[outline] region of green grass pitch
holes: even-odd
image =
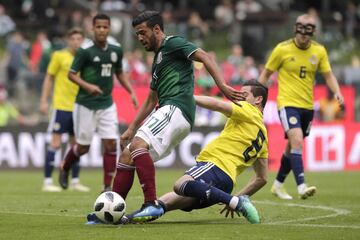
[[[170,212],[160,219],[148,224],[119,226],[107,225],[85,226],[85,215],[92,210],[93,203],[101,189],[102,175],[101,170],[90,170],[84,169],[81,174],[82,182],[91,187],[91,193],[84,193],[65,191],[58,193],[41,193],[42,171],[0,171],[0,239],[71,239],[75,240],[86,239],[170,239],[203,239],[207,240],[220,239],[267,239],[271,240],[314,239],[318,240],[327,239],[360,239],[360,172],[306,173],[307,182],[317,185],[318,191],[315,197],[307,200],[294,199],[290,201],[278,200],[268,192],[274,178],[273,172],[269,177],[269,183],[252,198],[261,215],[262,223],[258,225],[251,225],[242,217],[227,219],[218,213],[222,207],[217,205],[207,209],[199,210],[188,213],[177,211]],[[183,170],[157,170],[158,196],[170,190],[175,180],[182,174]],[[143,198],[137,179],[127,200],[127,212],[135,210],[140,206]],[[249,171],[239,177],[237,189],[246,183],[253,172]],[[293,176],[289,176],[287,187],[290,194],[296,196]]]

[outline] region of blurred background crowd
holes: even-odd
[[[14,0],[10,1],[0,0],[0,127],[13,123],[30,125],[42,121],[48,121],[47,117],[38,114],[38,106],[42,84],[52,51],[64,48],[64,35],[69,28],[76,26],[83,28],[87,37],[91,38],[92,18],[99,11],[107,13],[112,19],[112,34],[122,45],[125,51],[124,68],[129,75],[133,85],[137,87],[147,87],[151,79],[152,54],[143,51],[135,39],[131,24],[132,17],[145,9],[159,10],[163,13],[165,32],[169,35],[181,35],[208,51],[210,51],[220,66],[225,80],[233,85],[240,85],[244,82],[258,77],[263,67],[270,50],[279,42],[292,37],[292,29],[296,16],[305,12],[315,16],[318,22],[316,40],[326,46],[333,69],[341,84],[356,88],[355,113],[355,120],[360,121],[360,97],[360,2],[355,0],[338,1],[334,0],[303,1],[289,0],[171,0],[156,0],[152,1],[138,0],[26,0]],[[213,80],[201,64],[195,63],[195,83],[202,93],[208,95],[218,95]],[[197,117],[197,125],[217,125],[223,122],[222,116],[211,116],[212,121],[207,121],[211,112],[204,112]],[[332,101],[324,99],[318,106],[320,119],[327,121],[324,116]],[[274,74],[270,84],[277,85],[277,79]],[[324,83],[319,74],[316,80],[319,85]],[[337,117],[341,118],[341,112]]]

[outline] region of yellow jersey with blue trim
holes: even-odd
[[[75,99],[79,89],[79,86],[74,83],[70,80],[69,80],[67,76],[74,58],[74,55],[67,49],[62,49],[64,50],[55,51],[52,56],[47,70],[47,73],[54,77],[54,88],[52,100],[52,106],[54,109],[66,111],[73,111]]]
[[[265,68],[273,72],[278,70],[278,78],[279,90],[277,100],[278,109],[289,106],[313,110],[313,93],[315,77],[316,72],[326,73],[331,71],[331,67],[328,58],[327,52],[324,46],[315,41],[311,41],[310,46],[306,49],[301,49],[296,46],[294,38],[280,43],[274,48],[266,64]]]
[[[268,158],[268,142],[267,131],[263,122],[263,114],[258,108],[245,101],[241,101],[237,104],[232,103],[232,113],[226,123],[222,132],[202,150],[196,159],[199,162],[211,162],[221,169],[236,183],[236,178],[247,168],[253,165],[254,162],[259,158]]]

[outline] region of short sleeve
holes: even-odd
[[[324,73],[330,72],[331,71],[331,67],[329,61],[326,49],[324,48],[326,47],[321,48],[323,49],[323,53],[319,63],[319,69],[318,67],[319,72]]]
[[[168,40],[169,42],[169,48],[173,49],[181,55],[186,58],[190,58],[190,56],[199,48],[193,43],[188,41],[184,38],[180,37],[175,37]]]
[[[276,46],[270,55],[268,60],[265,66],[265,68],[273,72],[278,70],[278,69],[281,64],[281,50],[279,46],[280,45]]]
[[[78,48],[78,50],[76,52],[72,65],[70,69],[71,72],[76,73],[81,71],[84,66],[84,64],[86,61],[87,52],[82,48]]]
[[[53,76],[57,74],[59,70],[61,65],[60,63],[59,54],[56,52],[54,52],[52,56],[49,64],[47,69],[47,73]]]
[[[114,66],[115,68],[115,72],[117,73],[121,73],[123,70],[122,59],[123,61],[123,52],[121,48],[119,48],[116,53],[117,53],[118,56],[117,61]]]
[[[268,159],[268,141],[266,140],[263,145],[258,157],[258,158],[267,159]],[[267,136],[266,137],[267,139]]]

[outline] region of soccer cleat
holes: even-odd
[[[81,192],[89,192],[90,190],[90,188],[81,184],[82,183],[77,182],[75,183],[71,183],[69,187],[69,190],[73,190]]]
[[[128,222],[139,223],[143,223],[152,221],[160,217],[164,214],[164,210],[162,206],[157,203],[144,203],[140,209],[130,214],[127,214],[125,217],[130,221]]]
[[[239,200],[238,204],[235,210],[238,212],[239,212],[252,224],[256,224],[260,223],[260,218],[256,208],[255,207],[251,202],[248,196],[246,195],[238,196]]]
[[[96,213],[91,213],[87,215],[87,220],[86,225],[92,225],[103,224],[103,222],[100,222],[102,221],[98,218],[97,217],[95,214]]]
[[[69,171],[67,171],[60,169],[59,174],[59,182],[60,186],[64,189],[67,189],[69,184],[68,185],[69,178],[68,180],[69,176]]]
[[[299,195],[301,199],[307,199],[309,197],[313,196],[316,192],[317,188],[314,186],[307,187],[305,184],[304,188],[299,191]]]
[[[293,198],[293,197],[287,193],[287,192],[284,186],[282,184],[281,187],[277,187],[274,185],[272,185],[271,192],[272,194],[281,199],[288,200],[294,199]]]
[[[62,190],[61,188],[52,184],[44,184],[42,188],[42,191],[47,192],[61,192]]]

